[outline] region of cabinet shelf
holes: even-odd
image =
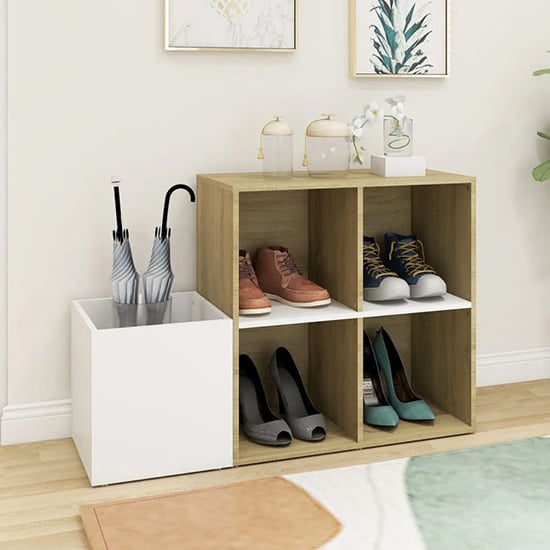
[[[473,432],[473,427],[450,414],[439,411],[431,404],[432,410],[434,410],[436,417],[435,421],[431,423],[411,422],[400,420],[399,424],[396,428],[390,429],[382,429],[365,425],[363,429],[363,441],[360,448],[367,448],[404,443],[457,435],[461,435]]]
[[[344,178],[310,178],[304,172],[287,179],[268,178],[256,173],[199,175],[197,189],[197,291],[233,319],[233,465],[250,464],[471,433],[475,427],[475,178],[430,170],[425,177],[383,178],[364,170],[354,170]],[[278,449],[255,444],[241,434],[239,423],[239,353],[248,353],[258,368],[274,413],[278,402],[268,367],[271,355],[278,345],[287,347],[295,359],[313,401],[329,420],[327,440],[315,444],[295,440],[288,448]],[[363,370],[363,330],[373,334],[381,325],[392,335],[415,391],[435,406],[436,421],[432,424],[402,422],[395,430],[380,430],[363,424],[362,382]],[[374,303],[363,300],[363,235],[373,237],[384,252],[384,235],[390,232],[417,236],[422,242],[427,261],[445,281],[449,293],[439,298]],[[294,308],[273,301],[270,315],[239,316],[239,249],[245,249],[254,257],[255,249],[272,245],[287,246],[305,276],[328,289],[333,301],[331,306],[307,309]]]
[[[272,301],[272,310],[270,314],[251,316],[239,316],[239,329],[244,329],[323,322],[348,319],[381,317],[464,309],[471,309],[471,302],[448,293],[443,296],[418,300],[409,299],[383,302],[375,302],[363,301],[363,311],[358,312],[334,300],[329,306],[314,308],[296,308]]]
[[[312,308],[298,308],[289,306],[273,301],[271,313],[263,315],[247,316],[239,316],[239,328],[242,329],[312,323],[357,318],[357,312],[334,300],[330,305]]]
[[[363,311],[358,314],[359,317],[365,318],[369,318],[411,314],[466,309],[471,309],[473,303],[448,293],[443,296],[418,300],[411,299],[382,302],[375,302],[363,301]]]
[[[239,458],[237,464],[241,465],[280,460],[330,453],[354,450],[359,448],[358,443],[354,440],[348,437],[331,421],[327,419],[327,437],[321,442],[306,442],[295,438],[289,446],[279,448],[259,445],[249,440],[242,434],[240,434],[239,447]]]

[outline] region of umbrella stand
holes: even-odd
[[[195,202],[195,193],[191,188],[183,184],[177,184],[170,188],[167,192],[164,200],[162,222],[161,226],[155,229],[155,236],[153,244],[150,262],[147,271],[143,274],[145,301],[148,304],[152,304],[164,302],[170,299],[174,276],[171,268],[170,257],[170,236],[171,230],[167,226],[169,207],[171,197],[174,192],[179,189],[187,191],[190,196],[191,202]]]

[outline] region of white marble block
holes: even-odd
[[[404,157],[397,157],[377,155],[371,155],[371,172],[376,175],[387,177],[416,176],[426,176],[426,165],[425,158],[416,156]]]

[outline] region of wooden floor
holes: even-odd
[[[24,549],[57,550],[87,548],[79,514],[79,507],[83,504],[121,498],[129,498],[208,486],[281,474],[359,464],[410,456],[477,446],[550,434],[550,380],[539,381],[478,389],[478,425],[476,434],[422,442],[300,459],[270,464],[245,467],[95,488],[90,488],[71,439],[4,447],[0,447],[0,546],[1,550]]]

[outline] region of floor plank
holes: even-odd
[[[90,488],[72,441],[68,439],[4,447],[0,447],[0,547],[4,550],[75,550],[87,548],[79,513],[80,505],[115,499],[131,498],[185,490],[296,472],[368,463],[436,452],[450,451],[550,434],[550,380],[478,388],[477,432],[473,434],[322,456],[304,458],[238,468],[94,488]]]

